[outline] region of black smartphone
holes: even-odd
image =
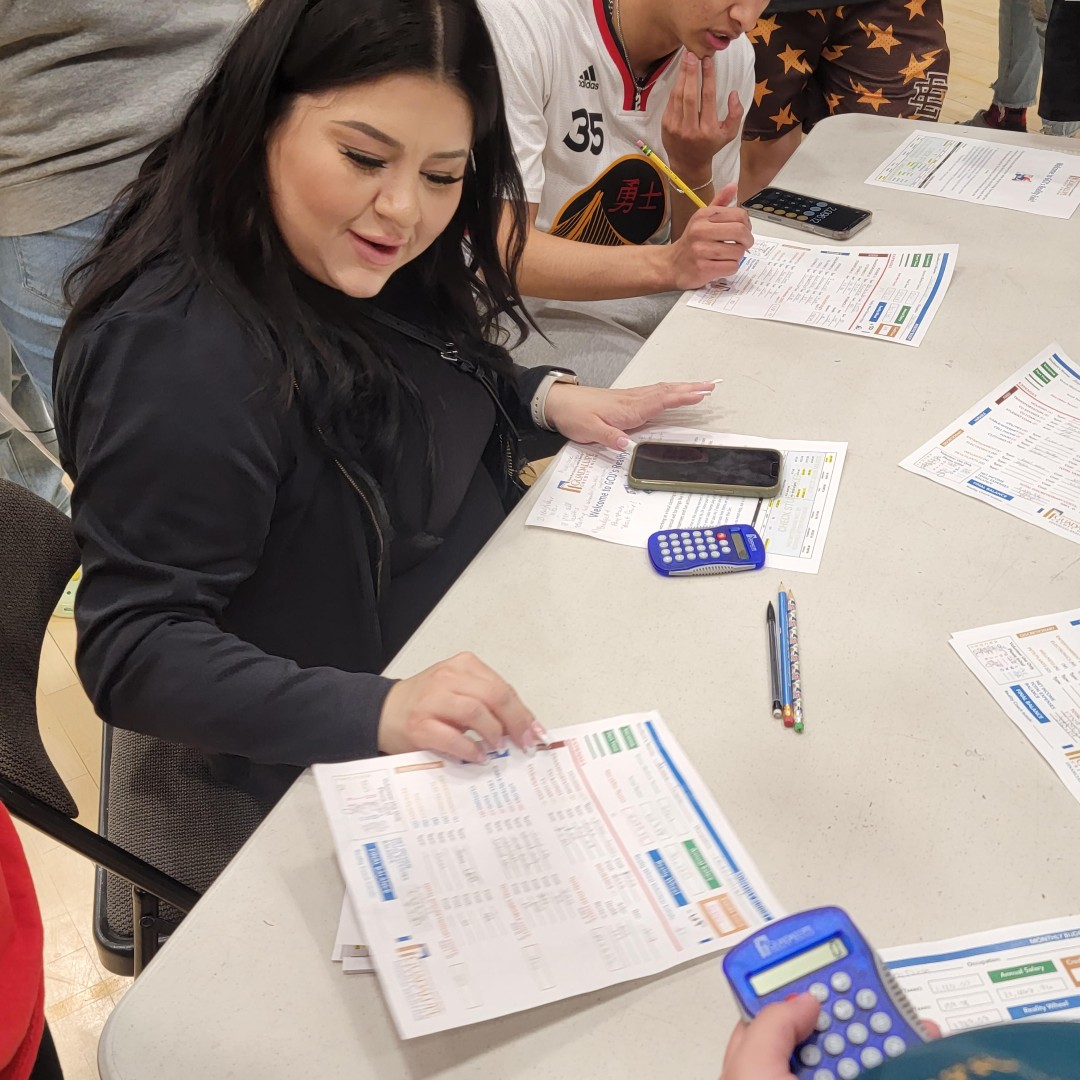
[[[847,239],[867,225],[873,219],[871,211],[828,201],[774,187],[766,187],[741,204],[751,216],[776,221],[788,226],[835,239]]]
[[[636,446],[630,462],[628,481],[629,487],[645,490],[674,490],[751,497],[772,497],[779,493],[781,481],[782,454],[776,449],[706,445],[647,441]]]

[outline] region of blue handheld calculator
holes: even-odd
[[[765,544],[752,525],[735,524],[706,528],[664,530],[653,534],[649,538],[647,546],[652,566],[663,576],[698,576],[728,573],[738,571],[759,569],[765,564]]]
[[[790,1068],[798,1080],[854,1080],[860,1073],[902,1053],[911,1045],[927,1041],[915,1011],[894,979],[844,911],[837,907],[823,907],[781,919],[739,944],[724,957],[723,967],[744,1017],[750,1019],[768,1004],[808,990],[822,1004],[814,1033],[794,1050]]]

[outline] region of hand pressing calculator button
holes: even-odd
[[[765,564],[765,544],[753,526],[737,524],[713,528],[656,533],[649,537],[647,547],[652,565],[663,576],[699,576],[720,574],[746,570],[760,569]]]
[[[827,906],[777,920],[734,947],[725,958],[723,967],[744,1016],[750,1019],[771,1004],[808,991],[820,1004],[813,1032],[794,1049],[789,1067],[796,1080],[858,1080],[864,1070],[874,1068],[927,1038],[912,1007],[894,979],[842,909]]]

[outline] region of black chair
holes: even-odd
[[[51,613],[80,560],[69,520],[52,505],[13,483],[0,478],[0,799],[11,813],[98,863],[94,910],[96,943],[104,966],[118,974],[139,974],[171,931],[251,833],[268,809],[249,795],[214,782],[201,755],[192,749],[105,725],[98,834],[73,821],[79,810],[45,751],[40,734],[35,700],[40,652]]]

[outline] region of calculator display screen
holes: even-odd
[[[829,940],[780,963],[755,974],[749,978],[750,985],[758,996],[764,996],[796,980],[821,969],[848,955],[849,951],[841,938],[837,936]]]
[[[741,534],[737,532],[733,532],[731,536],[735,549],[737,555],[742,559],[747,559],[749,556],[743,541]]]
[[[823,227],[837,233],[846,233],[871,216],[867,210],[835,203],[822,199],[770,187],[761,191],[742,204],[763,216],[793,220]]]

